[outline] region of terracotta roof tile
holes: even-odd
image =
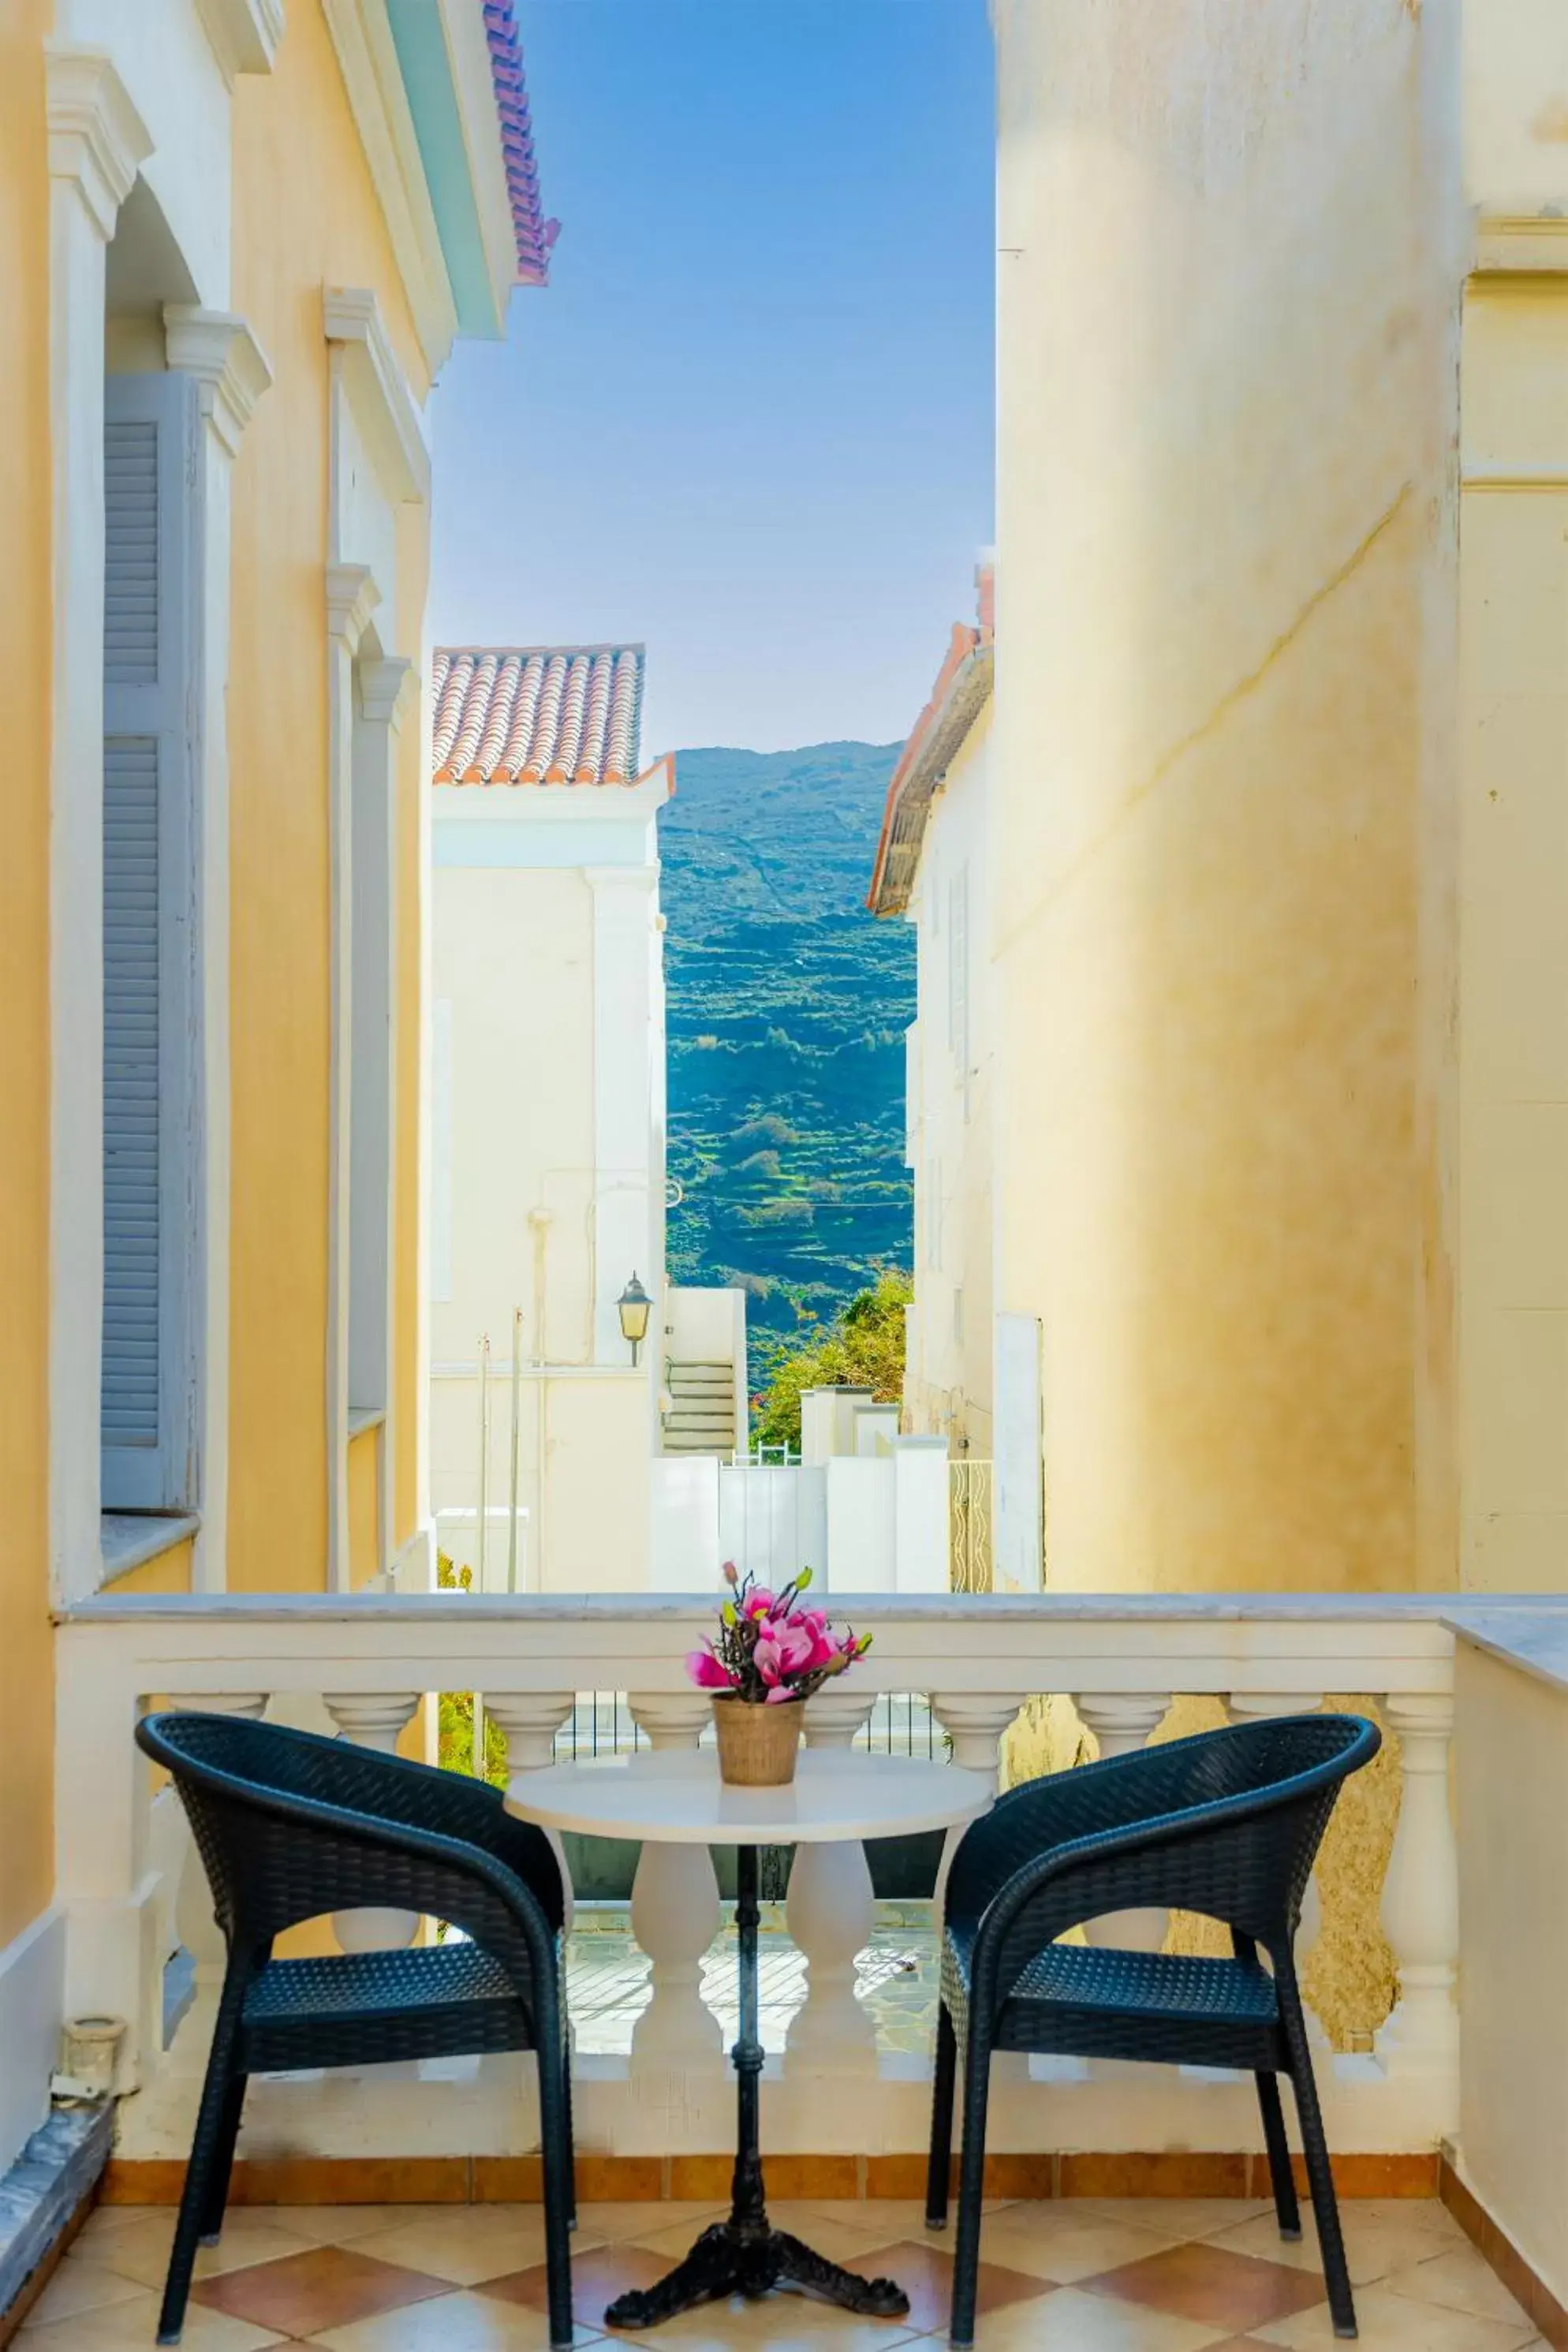
[[[515,18],[514,0],[483,0],[483,12],[517,250],[519,283],[542,286],[547,282],[550,253],[559,232],[559,222],[543,217],[521,40]]]
[[[436,783],[560,785],[625,785],[636,781],[644,653],[640,646],[439,648],[434,657],[432,773]]]

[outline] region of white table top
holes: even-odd
[[[546,1828],[594,1835],[671,1843],[778,1845],[896,1836],[953,1826],[984,1812],[994,1799],[989,1778],[944,1763],[839,1749],[808,1749],[800,1753],[795,1781],[781,1788],[729,1787],[719,1777],[716,1750],[646,1750],[607,1760],[554,1766],[513,1776],[506,1801],[509,1811]]]

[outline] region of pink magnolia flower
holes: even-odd
[[[710,1689],[731,1689],[737,1680],[708,1649],[700,1649],[687,1654],[686,1664],[689,1677],[698,1687]]]
[[[766,1588],[754,1588],[746,1597],[742,1606],[742,1614],[749,1620],[771,1616],[775,1605],[775,1595]]]

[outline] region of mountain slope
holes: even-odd
[[[886,1263],[910,1264],[911,1186],[904,1163],[904,1031],[914,1013],[914,937],[906,924],[875,921],[863,907],[886,789],[899,747],[839,742],[773,754],[715,748],[679,753],[677,794],[660,815],[661,898],[666,917],[670,1169],[685,1191],[668,1224],[671,1279],[689,1284],[743,1282],[752,1331],[787,1332],[796,1327],[795,1299],[820,1316],[832,1315]]]

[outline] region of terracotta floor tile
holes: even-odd
[[[459,2216],[477,2209],[446,2203],[346,2204],[317,2206],[257,2205],[231,2208],[231,2215],[241,2213],[276,2225],[316,2243],[350,2243],[395,2227],[414,2226],[432,2218]]]
[[[830,2260],[851,2269],[865,2269],[868,2254],[903,2234],[887,2225],[861,2220],[837,2221],[805,2207],[769,2204],[769,2221],[777,2228],[794,2234]],[[662,2256],[669,2265],[686,2254],[700,2230],[682,2225],[651,2232],[638,2238],[635,2242]],[[875,2205],[842,2206],[839,2211],[851,2216],[876,2215]]]
[[[1086,2292],[1106,2295],[1244,2334],[1264,2321],[1281,2319],[1324,2299],[1321,2280],[1301,2271],[1261,2261],[1198,2241],[1179,2244],[1079,2282]]]
[[[361,2253],[358,2250],[320,2245],[308,2252],[204,2281],[193,2292],[193,2302],[269,2329],[275,2335],[307,2336],[449,2293],[450,2282]]]
[[[649,2288],[673,2266],[668,2257],[637,2243],[620,2243],[579,2251],[574,2245],[572,2269],[574,2319],[584,2327],[600,2330],[605,2306],[625,2292]],[[541,2312],[547,2310],[547,2271],[542,2262],[485,2281],[479,2288],[480,2294]]]
[[[870,2258],[853,2265],[868,2275],[889,2276],[909,2294],[910,2309],[901,2325],[923,2334],[946,2331],[951,2315],[952,2263],[951,2252],[926,2241],[903,2241],[878,2249],[873,2262]],[[1050,2295],[1055,2290],[1047,2280],[983,2260],[979,2265],[977,2307],[982,2315],[1017,2303]]]
[[[740,2298],[702,2306],[638,2336],[624,2331],[606,2332],[605,2345],[639,2347],[639,2352],[902,2352],[911,2338],[907,2322],[877,2320],[850,2314],[796,2293],[778,2293],[751,2304]]]

